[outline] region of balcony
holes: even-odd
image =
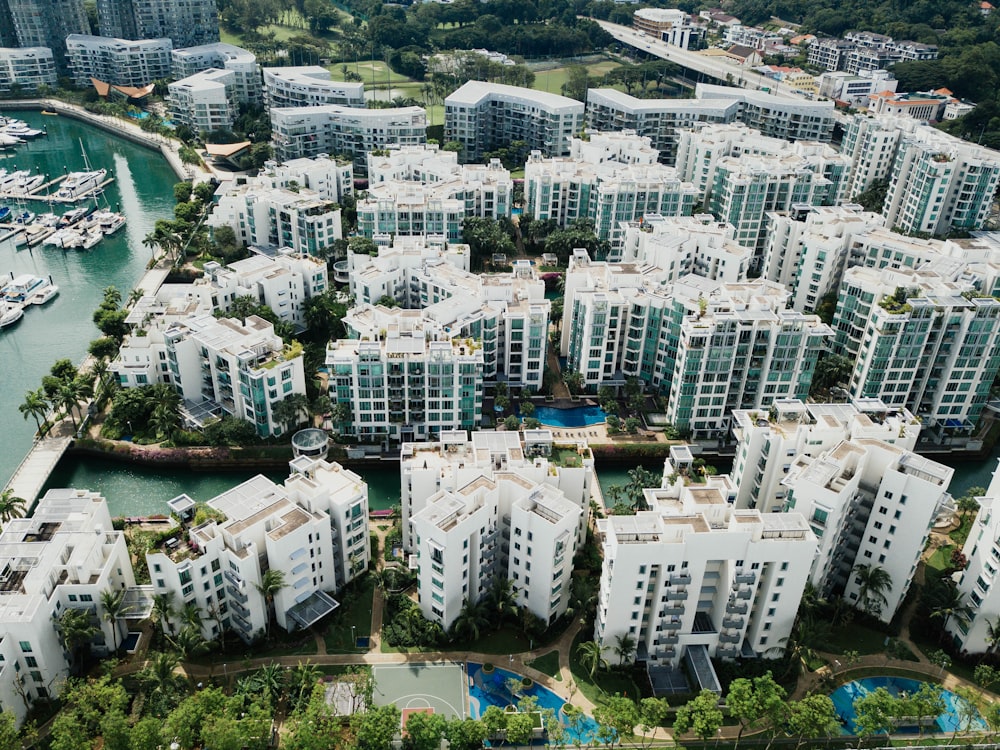
[[[674,645],[679,643],[679,636],[676,634],[668,634],[666,635],[661,635],[658,639],[659,644],[666,645]]]
[[[692,576],[688,573],[672,573],[669,577],[669,584],[675,586],[691,585],[692,581]]]
[[[662,623],[661,629],[665,630],[672,631],[680,630],[682,625],[680,620],[673,620]]]
[[[673,616],[682,615],[684,612],[684,607],[680,606],[668,606],[663,609],[661,616]]]
[[[243,593],[236,588],[230,585],[226,587],[226,591],[228,596],[245,605],[248,601],[248,597]]]
[[[740,642],[741,636],[737,634],[722,633],[719,637],[721,643],[728,643],[735,644]]]
[[[740,584],[751,584],[755,583],[756,579],[756,573],[737,573],[735,577],[735,583]]]
[[[674,658],[676,655],[676,649],[672,647],[667,647],[662,649],[658,652],[658,656],[665,658]]]
[[[682,601],[687,599],[689,595],[689,590],[684,588],[680,588],[678,589],[668,589],[666,592],[666,598],[669,600],[678,601]]]
[[[737,647],[730,645],[720,646],[717,650],[717,656],[721,658],[734,658],[738,656],[739,650]]]
[[[742,589],[736,592],[736,597],[739,599],[748,600],[752,598],[753,592],[751,589]]]
[[[744,627],[745,621],[744,617],[727,617],[729,616],[723,618],[722,624],[724,628],[741,629]]]
[[[733,614],[746,615],[748,611],[748,605],[730,601],[727,605],[726,610],[727,614]]]

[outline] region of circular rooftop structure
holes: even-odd
[[[299,431],[294,434],[291,441],[295,457],[304,456],[315,458],[325,458],[328,452],[329,438],[325,430],[314,428],[308,428]]]

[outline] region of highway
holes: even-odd
[[[652,55],[676,64],[687,70],[715,79],[721,83],[755,90],[767,89],[773,94],[805,101],[811,100],[802,92],[790,88],[786,85],[759,73],[719,59],[708,57],[667,44],[632,28],[595,19],[591,19],[620,42]]]

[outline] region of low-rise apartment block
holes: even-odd
[[[307,628],[340,606],[332,595],[368,568],[368,486],[359,476],[335,463],[301,457],[290,462],[291,474],[281,486],[261,474],[211,499],[207,505],[223,517],[192,526],[146,555],[155,593],[168,595],[178,610],[192,603],[207,615],[202,622],[202,636],[213,641],[225,630],[233,631],[249,644],[268,629],[268,603],[258,588],[269,570],[281,571],[285,585],[272,596],[277,625],[288,631]],[[194,505],[185,495],[170,502]],[[167,627],[182,627],[175,617]]]
[[[588,139],[571,138],[571,156],[546,159],[537,151],[532,152],[525,166],[524,210],[538,220],[553,220],[560,226],[566,226],[579,219],[592,219],[598,238],[616,240],[620,222],[639,219],[648,214],[667,216],[689,215],[698,196],[694,186],[681,180],[674,169],[657,163],[658,154],[647,137],[638,136],[632,130],[613,133],[591,133]]]
[[[633,24],[635,28],[665,43],[685,49],[696,48],[700,39],[704,37],[704,29],[693,24],[691,16],[683,10],[671,8],[643,8],[636,11],[633,15]]]
[[[314,158],[293,159],[285,162],[267,161],[254,179],[255,184],[286,190],[299,190],[303,188],[315,194],[322,200],[340,203],[345,196],[354,194],[352,161],[321,154]]]
[[[417,567],[420,604],[425,616],[448,628],[468,601],[478,601],[499,578],[509,580],[516,603],[549,625],[566,612],[569,603],[573,556],[585,539],[591,491],[594,482],[593,457],[585,442],[558,442],[549,430],[528,430],[524,432],[443,432],[437,442],[403,444],[401,458],[403,543]]]
[[[344,82],[332,81],[330,70],[320,66],[299,66],[291,67],[263,68],[264,102],[267,109],[279,107],[306,107],[330,105],[360,108],[365,108],[364,84],[360,82]]]
[[[90,87],[92,78],[115,85],[143,87],[158,79],[170,78],[172,44],[170,39],[131,40],[76,34],[71,34],[66,39],[67,54],[74,83],[82,87]]]
[[[26,48],[0,48],[0,93],[8,94],[17,91],[35,92],[40,85],[55,86],[57,82],[57,70],[52,51],[46,47],[30,47]]]
[[[135,590],[134,575],[123,532],[114,530],[104,497],[86,490],[52,489],[42,497],[30,518],[14,518],[5,523],[0,539],[0,656],[0,696],[5,709],[13,712],[19,724],[35,701],[57,699],[69,675],[72,656],[65,651],[59,632],[59,618],[69,609],[88,611],[97,633],[90,647],[100,653],[113,653],[125,636],[124,618],[105,620],[101,596],[105,591]],[[137,610],[127,616],[140,620],[148,614]]]
[[[343,423],[342,430],[365,441],[401,441],[430,439],[444,431],[479,428],[482,418],[483,376],[484,365],[483,350],[476,342],[451,338],[446,332],[442,338],[427,340],[422,330],[415,333],[392,328],[377,340],[342,339],[328,344],[325,363],[329,371],[329,395],[334,404],[343,404],[349,411],[350,419]]]
[[[236,74],[236,97],[238,102],[259,104],[261,100],[261,77],[260,68],[253,53],[237,46],[221,42],[172,50],[171,55],[172,75],[174,79],[181,79],[213,68],[232,71]]]
[[[616,250],[613,246],[610,260],[654,266],[665,271],[662,281],[674,281],[688,274],[696,274],[705,278],[730,283],[746,280],[753,254],[753,248],[738,244],[734,239],[734,228],[728,224],[716,222],[711,215],[701,214],[694,216],[670,217],[648,214],[639,220],[620,224],[620,247]]]
[[[783,482],[787,488],[785,508],[803,513],[820,542],[809,578],[824,597],[839,595],[888,624],[907,594],[934,520],[949,498],[947,491],[954,469],[922,457],[901,446],[869,438],[845,440],[814,457],[799,455],[792,463]],[[864,568],[885,570],[891,582],[886,589],[875,593],[865,587]]]
[[[396,144],[403,145],[420,144],[426,142],[427,115],[425,110],[419,107],[406,107],[382,109],[365,109],[336,105],[278,108],[271,108],[272,142],[276,158],[281,161],[327,154],[342,154],[353,158],[356,172],[365,173],[367,166],[367,154]]]
[[[815,537],[801,513],[769,513],[734,509],[730,501],[732,490],[725,478],[707,477],[704,484],[687,484],[681,479],[669,486],[645,489],[646,509],[633,515],[611,516],[597,522],[604,555],[594,636],[608,658],[613,658],[618,639],[628,636],[637,643],[635,659],[655,665],[678,667],[684,660],[702,686],[721,691],[709,657],[728,658],[762,656],[782,644],[791,632],[816,546]],[[685,471],[684,462],[668,460],[668,471]]]
[[[175,123],[186,125],[197,133],[209,133],[216,130],[227,130],[232,127],[239,112],[237,74],[231,70],[209,69],[172,83],[168,84],[168,93],[170,116]]]
[[[269,186],[267,177],[260,180],[222,187],[216,204],[207,222],[210,227],[230,226],[234,231],[239,242],[247,245],[269,249],[290,248],[293,252],[315,256],[324,254],[342,237],[341,212],[338,204],[307,189],[293,190]]]
[[[469,81],[445,99],[445,116],[444,135],[445,141],[457,141],[463,145],[462,159],[469,162],[480,162],[486,153],[508,145],[514,141],[524,141],[531,150],[538,150],[546,157],[567,156],[570,151],[570,138],[580,132],[584,124],[584,104],[564,96],[503,84]]]

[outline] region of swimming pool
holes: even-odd
[[[491,673],[483,673],[481,664],[469,662],[467,666],[470,714],[471,718],[479,719],[484,711],[491,705],[504,709],[508,706],[518,702],[508,691],[505,682],[512,677],[520,678],[524,676],[495,667]],[[590,717],[582,714],[574,727],[567,726],[567,722],[561,711],[566,702],[551,690],[534,683],[532,687],[523,691],[523,695],[537,698],[539,709],[550,709],[555,711],[565,729],[565,736],[561,744],[566,745],[574,744],[585,745],[593,741],[597,734],[598,724]]]
[[[536,406],[534,416],[544,425],[567,428],[582,427],[605,423],[606,415],[599,406],[583,406],[566,409],[560,409],[548,406]]]
[[[880,687],[884,688],[895,697],[916,694],[925,683],[917,680],[898,677],[869,677],[846,684],[831,693],[830,697],[842,722],[842,731],[846,734],[854,734],[856,713],[854,709],[854,701]],[[953,732],[958,728],[961,720],[956,706],[957,696],[950,691],[942,689],[942,696],[947,710],[936,719],[937,728],[929,731]],[[981,718],[973,720],[972,730],[985,729],[985,724]],[[904,733],[918,731],[916,727],[902,727],[897,731]]]

